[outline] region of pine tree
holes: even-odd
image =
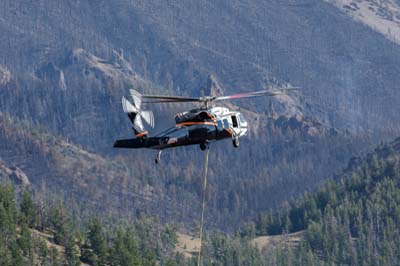
[[[20,206],[20,210],[23,222],[27,223],[28,226],[32,228],[36,226],[37,216],[36,209],[30,195],[28,191],[24,191],[22,198],[22,201]]]
[[[113,266],[141,266],[142,264],[137,242],[135,238],[132,230],[118,230],[117,234],[112,247],[110,254],[110,264]]]
[[[104,231],[103,227],[99,221],[98,219],[92,219],[89,225],[89,229],[87,237],[89,241],[89,247],[91,248],[98,259],[98,265],[105,265],[107,261],[108,252],[108,248],[106,240],[104,235]]]
[[[20,248],[22,252],[25,257],[29,257],[33,255],[33,242],[31,234],[31,232],[28,227],[28,225],[24,223],[24,224],[21,225],[21,231],[20,236],[17,241]]]
[[[68,266],[80,266],[81,262],[80,261],[79,254],[79,250],[75,242],[75,239],[71,231],[69,230],[66,231],[65,240],[64,248],[65,246],[65,255],[66,261]]]
[[[40,265],[44,266],[48,266],[50,262],[49,257],[49,250],[45,241],[40,239],[39,239],[37,243],[38,247],[38,259],[40,263]]]
[[[60,255],[58,251],[55,247],[51,247],[49,250],[49,265],[54,266],[61,266],[62,264],[60,259]]]

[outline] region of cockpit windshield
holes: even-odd
[[[246,123],[247,122],[241,114],[238,114],[237,116],[240,123],[243,124],[241,123]]]

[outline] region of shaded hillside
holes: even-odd
[[[1,157],[7,164],[21,168],[38,188],[42,181],[55,183],[54,188],[66,188],[65,195],[71,193],[97,205],[96,199],[103,199],[110,208],[131,208],[130,214],[137,212],[158,212],[163,219],[171,219],[187,224],[196,219],[199,196],[203,155],[196,146],[165,153],[162,166],[153,167],[153,151],[115,151],[111,146],[115,139],[132,136],[129,121],[121,110],[120,99],[132,88],[147,92],[196,96],[209,91],[211,82],[206,82],[208,75],[213,72],[223,86],[219,92],[229,93],[263,88],[267,84],[300,86],[300,92],[285,99],[244,101],[235,102],[246,115],[252,127],[250,137],[243,140],[239,149],[235,150],[228,141],[213,145],[209,196],[209,223],[224,228],[237,226],[244,217],[255,217],[257,212],[273,208],[292,197],[312,188],[320,181],[343,168],[348,159],[366,148],[370,132],[356,134],[333,127],[329,123],[352,129],[363,127],[380,129],[372,132],[378,134],[383,130],[389,135],[396,134],[397,104],[399,96],[396,91],[399,48],[387,39],[345,16],[332,5],[315,0],[306,3],[289,1],[249,1],[245,2],[207,1],[178,3],[161,1],[151,2],[118,0],[114,1],[81,1],[70,3],[6,1],[0,11],[0,28],[4,34],[0,35],[0,111],[13,118],[2,129]],[[156,109],[157,131],[169,125],[174,113],[193,106],[166,105]],[[53,146],[43,135],[59,136],[60,145]],[[25,122],[30,122],[21,135],[9,133]],[[135,193],[142,197],[142,185],[151,190],[144,200],[137,200]],[[37,136],[32,128],[42,128]],[[288,115],[287,109],[296,111]]]
[[[389,144],[381,146],[364,158],[351,160],[349,166],[342,174],[313,193],[305,194],[302,199],[292,202],[289,207],[281,209],[276,215],[260,215],[253,232],[251,226],[242,232],[261,234],[283,234],[306,229],[303,240],[295,249],[288,247],[284,240],[280,246],[266,250],[271,260],[278,259],[278,265],[300,264],[307,260],[307,265],[318,265],[323,262],[338,265],[397,265],[399,258],[400,192],[400,138]]]
[[[58,137],[53,136],[25,121],[14,119],[3,113],[0,117],[0,157],[8,164],[19,168],[26,175],[31,186],[37,193],[57,194],[70,204],[80,206],[84,209],[100,211],[106,216],[131,218],[143,214],[156,215],[164,221],[181,222],[190,227],[198,218],[203,154],[197,146],[180,149],[164,153],[162,164],[154,168],[153,161],[154,151],[120,151],[118,157],[108,158],[89,152]],[[256,150],[245,140],[239,150],[234,149],[229,141],[213,144],[211,148],[207,217],[210,226],[215,226],[228,230],[234,228],[246,217],[255,217],[257,212],[274,208],[287,199],[313,187],[343,165],[348,158],[365,143],[366,139],[326,128],[317,122],[306,118],[278,118],[260,122],[260,132],[264,132],[264,140],[259,139],[267,148],[260,147]],[[264,167],[256,167],[261,161]],[[229,171],[219,166],[229,167]],[[319,160],[319,165],[312,162]],[[243,172],[249,173],[244,177]]]
[[[82,48],[101,58],[110,58],[116,51],[132,65],[134,70],[146,79],[184,95],[199,95],[201,87],[210,73],[215,73],[229,92],[260,89],[268,85],[289,83],[300,88],[307,100],[302,101],[303,108],[321,120],[332,122],[334,127],[349,127],[353,129],[372,129],[395,134],[399,129],[391,122],[398,121],[397,110],[400,95],[397,89],[400,77],[398,64],[400,47],[378,33],[346,16],[334,6],[321,0],[301,1],[261,1],[257,0],[237,1],[200,1],[176,2],[154,1],[150,2],[121,0],[115,1],[82,1],[71,3],[16,1],[3,2],[0,18],[1,40],[0,63],[7,74],[19,82],[21,93],[31,86],[35,73],[44,65],[52,63],[61,69],[69,52],[77,48]],[[65,100],[64,105],[84,106],[85,102],[84,93],[70,103],[71,99]],[[83,79],[80,75],[73,75],[65,79],[67,85]],[[33,106],[37,101],[36,97],[30,97],[25,100]],[[257,111],[264,111],[266,107],[259,107]],[[252,106],[252,102],[248,102],[246,106]]]
[[[61,204],[54,205],[46,204],[40,204],[34,200],[28,191],[23,192],[20,200],[16,200],[12,186],[0,184],[0,265],[27,266],[35,265],[50,266],[110,265],[115,266],[129,266],[133,265],[142,266],[167,265],[166,261],[172,256],[176,239],[175,228],[168,225],[162,227],[156,219],[142,218],[133,223],[123,224],[116,224],[106,229],[98,219],[94,217],[80,221],[78,216],[72,215],[72,211],[67,209]]]
[[[6,115],[0,114],[0,156],[4,161],[19,166],[13,171],[5,165],[0,168],[16,183],[21,182],[16,177],[19,172],[20,179],[25,177],[24,184],[41,196],[56,197],[66,202],[69,207],[83,210],[85,215],[92,211],[102,212],[105,218],[113,219],[138,217],[142,212],[148,212],[166,219],[173,219],[179,209],[177,206],[173,208],[174,199],[170,199],[160,188],[157,189],[140,179],[122,162],[107,159],[89,152],[58,137],[48,134],[41,130],[34,127],[28,123],[15,120]]]
[[[314,192],[305,195],[288,207],[280,209],[276,215],[262,217],[255,226],[248,226],[235,236],[223,234],[216,232],[208,233],[205,239],[202,258],[204,265],[237,266],[247,264],[255,266],[280,265],[319,265],[323,264],[370,265],[398,265],[399,243],[400,169],[400,138],[388,145],[383,145],[364,158],[351,160],[347,169],[339,176]],[[72,215],[61,205],[40,205],[25,191],[16,205],[11,186],[0,185],[0,236],[0,252],[4,265],[31,265],[39,262],[43,265],[78,265],[83,262],[93,265],[197,265],[196,256],[182,255],[186,252],[197,252],[188,243],[177,238],[176,226],[160,226],[156,220],[142,218],[133,224],[114,225],[105,227],[96,219],[75,220],[83,217]],[[255,235],[270,232],[279,235],[251,240]],[[261,250],[253,246],[255,241],[262,245],[261,241],[271,242]],[[305,230],[294,234],[287,233],[301,229]],[[0,175],[4,178],[4,170],[0,170]],[[177,241],[182,241],[176,250]]]

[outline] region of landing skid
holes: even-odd
[[[162,150],[159,150],[157,154],[155,159],[155,163],[158,164],[160,162],[161,158],[161,156]]]
[[[233,136],[232,142],[234,147],[237,148],[238,148],[240,144],[239,139],[239,137],[235,136],[234,138]]]
[[[210,143],[207,141],[206,142],[200,143],[200,149],[203,151],[209,148]]]

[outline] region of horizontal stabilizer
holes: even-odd
[[[142,148],[146,146],[142,145],[145,143],[140,139],[136,138],[134,139],[124,139],[115,141],[114,146],[114,148]]]

